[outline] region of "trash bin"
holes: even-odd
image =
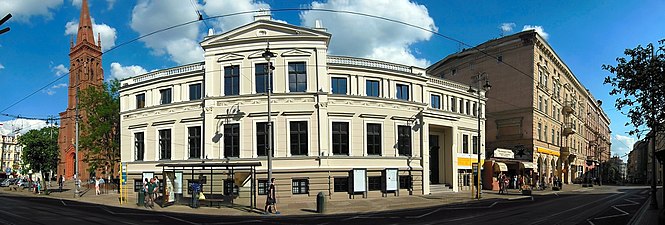
[[[145,200],[145,192],[142,190],[138,192],[137,205],[140,206],[144,206]]]
[[[319,192],[317,195],[316,201],[317,209],[316,208],[317,213],[324,213],[325,209],[325,195],[323,192]]]

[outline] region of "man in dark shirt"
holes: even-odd
[[[277,214],[279,214],[276,209],[276,193],[275,178],[271,178],[271,180],[267,191],[267,195],[266,204],[264,210],[265,210],[265,214],[272,213],[273,211]]]
[[[151,208],[155,207],[154,206],[154,193],[156,193],[157,186],[156,185],[155,180],[153,177],[147,185],[147,191],[148,191],[147,195],[148,199],[148,203],[147,206]]]

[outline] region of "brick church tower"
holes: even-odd
[[[68,92],[68,104],[66,110],[60,113],[61,123],[59,133],[58,142],[60,153],[60,160],[57,173],[63,176],[67,179],[72,179],[75,172],[75,153],[76,123],[75,123],[77,103],[77,92],[82,91],[91,86],[103,86],[103,78],[101,42],[98,33],[98,40],[96,44],[95,43],[91,20],[88,7],[87,0],[83,0],[82,5],[78,29],[76,43],[70,43],[70,70]],[[79,163],[78,168],[80,179],[83,180],[89,178],[90,174],[87,163],[83,162],[85,152],[79,147],[78,159]],[[85,117],[79,116],[79,132],[86,120]],[[80,110],[78,115],[84,115]]]

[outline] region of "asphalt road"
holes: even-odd
[[[261,224],[379,224],[383,225],[396,224],[453,224],[457,225],[474,224],[582,224],[590,225],[601,224],[627,224],[647,199],[648,191],[647,187],[621,187],[603,186],[571,192],[562,192],[558,194],[506,200],[487,199],[471,203],[377,213],[319,216],[277,216],[273,215],[248,217],[183,214],[141,210],[98,205],[57,199],[6,195],[0,193],[0,224],[67,224],[72,225],[95,224]]]

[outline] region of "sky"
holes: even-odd
[[[615,97],[609,95],[611,87],[603,84],[604,78],[610,74],[600,68],[604,64],[616,65],[616,58],[622,56],[625,49],[656,42],[665,38],[665,0],[628,1],[611,0],[603,1],[483,1],[361,0],[280,1],[224,0],[89,0],[94,32],[101,35],[105,79],[122,78],[202,60],[203,52],[198,44],[211,28],[218,34],[253,21],[253,14],[243,14],[209,19],[136,40],[141,36],[163,28],[196,20],[199,12],[204,18],[263,9],[273,9],[273,19],[299,26],[314,27],[314,20],[320,20],[332,35],[330,54],[363,57],[423,67],[427,67],[448,55],[468,47],[437,35],[400,24],[350,14],[295,10],[291,9],[316,8],[358,12],[387,18],[418,26],[461,41],[469,45],[476,45],[491,39],[533,28],[542,35],[594,97],[603,101],[603,108],[611,120],[613,155],[625,156],[638,137],[627,135],[632,126],[625,126],[629,119],[614,107]],[[6,114],[32,118],[47,118],[65,110],[67,102],[68,58],[70,38],[75,38],[82,0],[0,0],[0,17],[10,13],[14,16],[0,28],[10,27],[11,31],[0,36],[0,124],[0,133],[24,132],[46,126],[45,121],[22,119],[1,115]]]

